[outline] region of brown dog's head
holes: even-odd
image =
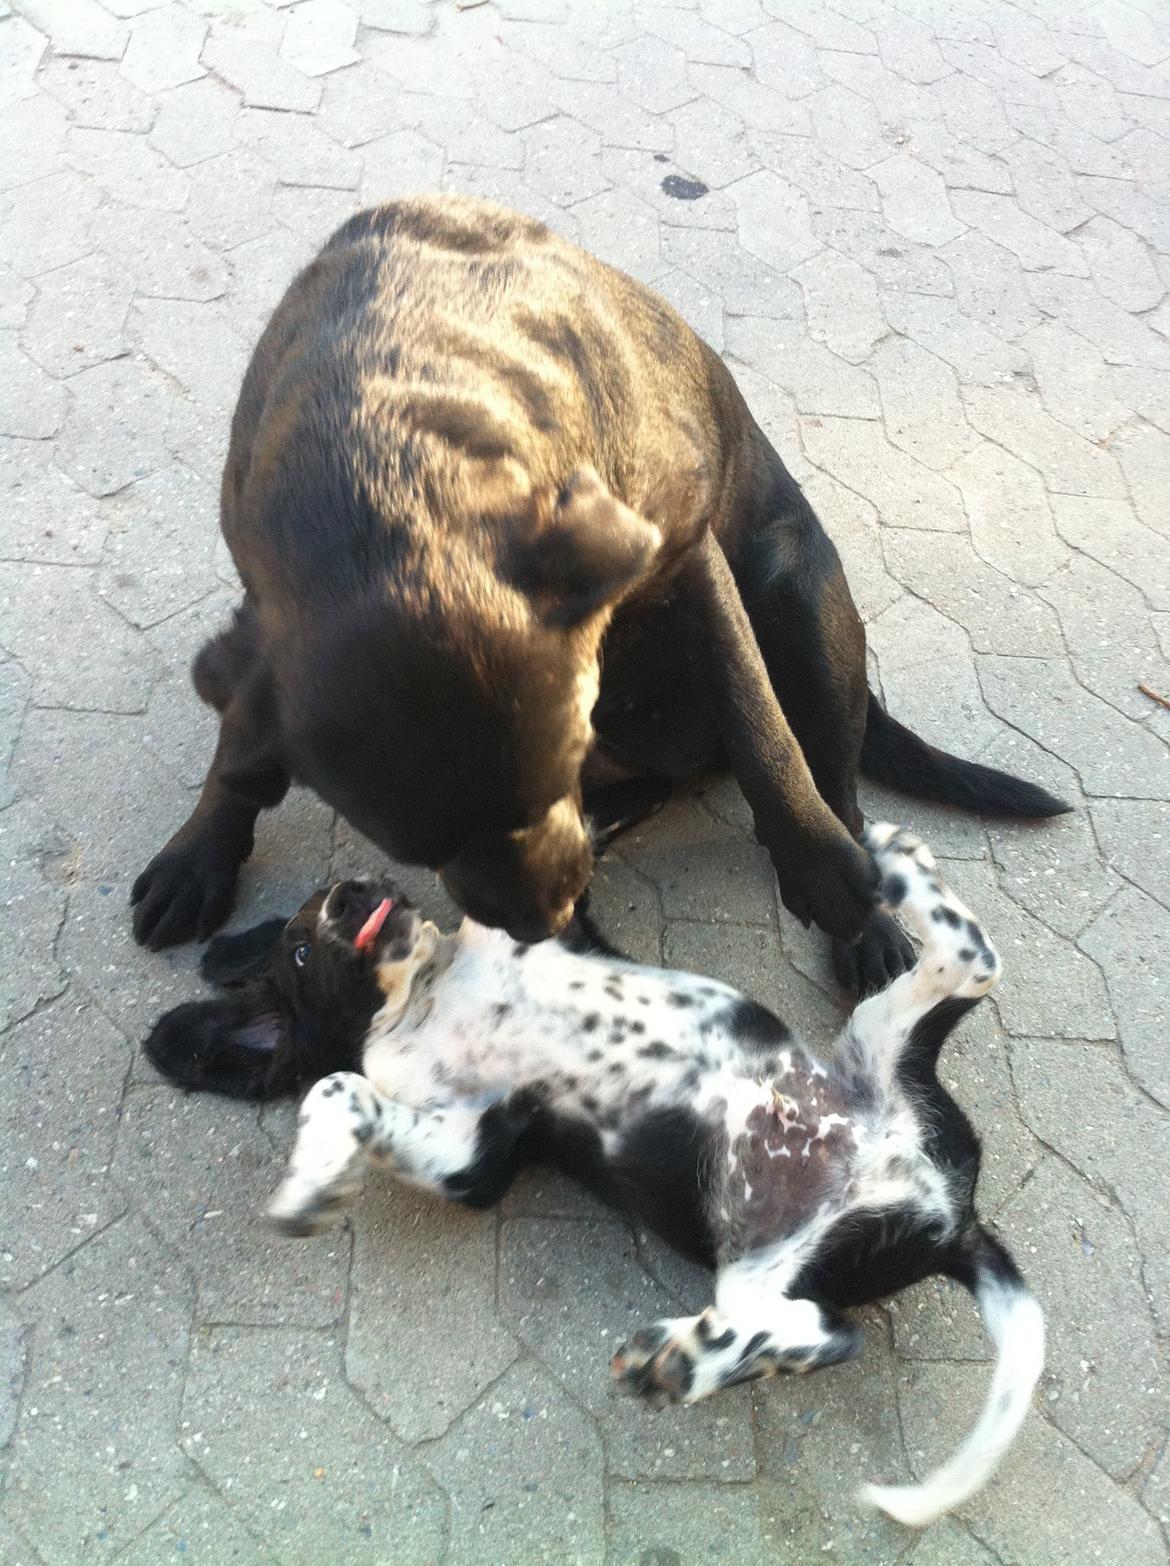
[[[598,691],[600,641],[615,604],[650,571],[662,541],[658,529],[615,500],[591,469],[579,472],[558,494],[531,500],[519,515],[484,520],[483,528],[418,543],[369,591],[297,626],[272,658],[291,770],[392,858],[437,869],[465,913],[522,941],[537,941],[563,928],[589,879],[593,860],[581,808],[580,773],[592,736],[591,713]]]
[[[243,933],[212,940],[201,963],[201,973],[224,992],[214,999],[180,1005],[159,1019],[143,1048],[161,1074],[181,1085],[253,1100],[279,1097],[336,1069],[357,1068],[372,1018],[383,1010],[396,1019],[408,1005],[414,980],[436,952],[439,935],[390,880],[348,881],[314,893],[289,921],[272,920]]]

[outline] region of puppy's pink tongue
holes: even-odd
[[[365,951],[371,947],[379,934],[393,906],[393,900],[385,897],[367,918],[354,940],[355,948],[359,951]]]

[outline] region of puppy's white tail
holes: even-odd
[[[865,1485],[859,1499],[880,1508],[907,1526],[922,1527],[968,1499],[986,1483],[1022,1426],[1044,1363],[1045,1327],[1040,1305],[1028,1290],[1008,1251],[992,1236],[982,1229],[975,1230],[967,1254],[954,1274],[974,1293],[987,1331],[998,1352],[990,1393],[978,1422],[952,1458],[917,1485],[893,1486]]]

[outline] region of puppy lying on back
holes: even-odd
[[[221,999],[180,1006],[158,1022],[145,1047],[160,1072],[179,1084],[254,1099],[273,1098],[312,1078],[287,1171],[268,1212],[285,1232],[305,1235],[340,1217],[373,1159],[437,1194],[481,1208],[499,1200],[524,1164],[549,1161],[717,1270],[714,1304],[698,1316],[653,1322],[616,1353],[611,1369],[621,1388],[652,1401],[692,1402],[726,1385],[835,1363],[860,1352],[860,1332],[840,1311],[886,1296],[938,1272],[972,1290],[999,1355],[985,1412],[955,1456],[918,1486],[866,1486],[862,1496],[907,1524],[922,1525],[966,1499],[986,1481],[1023,1421],[1043,1362],[1044,1320],[1008,1252],[980,1223],[973,1203],[981,1153],[975,1131],[936,1077],[938,1052],[954,1025],[997,981],[1000,962],[976,921],[939,880],[928,848],[886,825],[868,832],[887,904],[904,912],[924,943],[916,966],[854,1010],[830,1062],[822,1064],[766,1009],[711,979],[644,967],[618,956],[581,923],[560,939],[529,948],[467,920],[450,936],[423,919],[391,882],[342,882],[315,894],[292,920],[212,943],[204,971],[229,990]]]

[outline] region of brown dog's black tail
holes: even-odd
[[[993,768],[962,760],[926,743],[885,711],[870,691],[861,761],[862,774],[873,780],[912,795],[990,815],[1012,817],[1050,817],[1071,811],[1072,807],[1038,786]]]

